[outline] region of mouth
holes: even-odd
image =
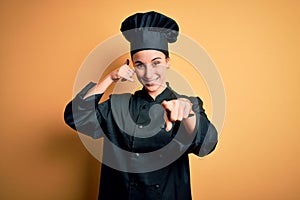
[[[142,79],[144,84],[144,85],[148,86],[152,86],[156,84],[157,84],[157,83],[159,79],[159,77],[157,77],[157,78],[149,80]]]

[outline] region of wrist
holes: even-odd
[[[188,104],[187,107],[189,107],[188,111],[189,109],[189,112],[187,118],[189,118],[195,116],[195,114],[193,110],[192,109],[193,104],[192,103],[189,99],[184,98],[180,99]]]
[[[187,118],[194,117],[195,115],[195,114],[191,109],[191,111],[188,116]]]

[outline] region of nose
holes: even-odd
[[[154,70],[152,66],[151,65],[147,65],[145,70],[145,74],[144,75],[145,79],[150,80],[152,79],[154,72]]]

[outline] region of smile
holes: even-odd
[[[142,79],[144,84],[148,86],[151,86],[155,84],[159,79],[159,77],[157,77],[157,78],[149,80]]]

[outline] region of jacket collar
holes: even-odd
[[[162,101],[167,100],[176,99],[176,97],[175,93],[171,88],[169,85],[168,81],[167,83],[167,87],[157,96],[155,100],[150,96],[147,90],[143,87],[142,90],[136,92],[135,94],[140,97],[147,101],[147,102],[151,102],[162,103]]]

